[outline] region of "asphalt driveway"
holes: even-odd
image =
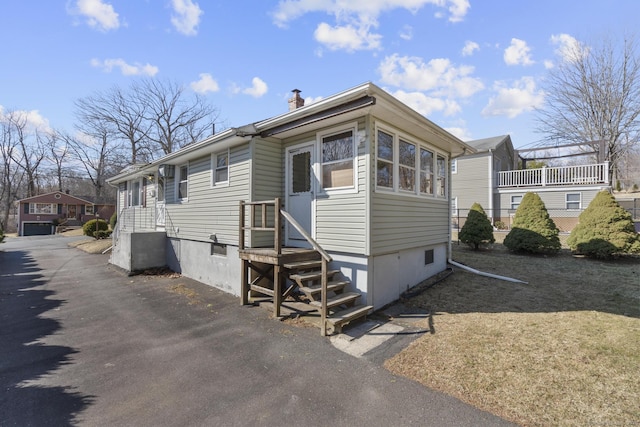
[[[356,358],[337,349],[314,328],[297,327],[271,318],[266,310],[258,307],[240,307],[238,299],[208,286],[180,277],[140,276],[129,277],[108,264],[108,255],[91,255],[67,245],[76,238],[53,236],[7,238],[0,248],[0,426],[126,425],[131,426],[238,426],[257,425],[356,426],[455,426],[510,425],[505,421],[408,380],[394,376],[372,360]]]

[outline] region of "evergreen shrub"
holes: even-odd
[[[559,238],[559,230],[549,215],[544,203],[536,193],[529,192],[524,195],[520,204],[516,211],[511,230],[505,238],[503,243],[510,251],[517,252],[525,252],[537,254],[551,254],[556,253],[561,249],[561,244]]]
[[[486,244],[494,243],[495,239],[493,233],[493,228],[490,221],[482,207],[479,203],[474,203],[470,210],[467,218],[458,236],[459,240],[473,248],[474,250],[478,250],[481,244],[485,243]]]
[[[621,207],[609,191],[600,191],[585,210],[579,215],[579,223],[572,231],[567,241],[570,248],[574,253],[596,258],[610,258],[617,254],[630,253],[640,253],[640,238],[635,229],[631,214]]]
[[[109,226],[105,220],[101,219],[93,219],[86,222],[83,226],[83,234],[87,236],[97,237],[96,231],[104,230],[108,230]]]

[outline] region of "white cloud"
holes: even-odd
[[[24,123],[25,127],[25,131],[30,133],[35,131],[42,132],[51,132],[52,130],[47,119],[41,115],[38,110],[20,110],[6,111],[2,105],[0,105],[0,122],[7,122],[10,116],[14,122]]]
[[[369,32],[369,28],[365,27],[354,28],[352,25],[333,27],[326,23],[320,23],[314,33],[315,40],[324,45],[331,50],[344,50],[351,52],[358,50],[371,50],[380,48],[380,41],[382,36],[378,34],[373,34]]]
[[[71,12],[85,17],[88,25],[101,31],[115,30],[120,27],[119,15],[115,11],[112,5],[101,0],[77,0],[75,9]]]
[[[463,141],[469,141],[473,139],[468,129],[461,127],[445,127],[444,129],[450,133],[457,137]]]
[[[268,92],[268,86],[263,80],[258,77],[254,77],[252,80],[252,87],[246,88],[241,90],[242,93],[249,95],[255,98],[258,98],[264,95]]]
[[[142,64],[136,63],[132,65],[120,58],[115,59],[106,59],[102,61],[98,59],[91,59],[91,65],[96,68],[100,68],[105,72],[110,72],[115,68],[119,68],[122,74],[126,76],[135,75],[140,75],[153,76],[159,72],[158,67],[147,64]]]
[[[544,92],[536,88],[534,78],[525,76],[515,82],[510,88],[503,82],[495,82],[494,89],[498,94],[491,98],[488,103],[482,111],[482,115],[487,116],[506,116],[509,118],[513,118],[525,112],[531,111],[542,106],[544,99]]]
[[[534,61],[531,59],[530,48],[525,41],[516,38],[512,38],[510,46],[505,49],[504,54],[504,60],[507,65],[523,65],[525,66],[534,64]]]
[[[172,0],[171,4],[174,12],[171,17],[171,22],[178,32],[188,36],[197,35],[197,28],[200,22],[200,16],[204,13],[197,3],[195,3],[191,0]]]
[[[480,49],[480,47],[478,43],[471,41],[467,40],[461,52],[463,56],[471,56],[475,51]]]
[[[475,68],[471,66],[454,66],[449,59],[440,58],[430,60],[427,64],[419,57],[400,56],[395,54],[384,59],[379,68],[382,82],[410,90],[425,91],[432,91],[434,96],[446,96],[452,98],[468,98],[485,87],[480,79],[471,76]]]
[[[424,116],[429,116],[435,112],[440,112],[446,116],[450,116],[460,112],[461,108],[457,102],[453,100],[431,97],[422,92],[408,92],[401,90],[396,90],[392,95]]]
[[[550,39],[551,43],[556,46],[555,53],[565,62],[574,62],[583,58],[589,51],[588,47],[581,44],[578,40],[571,36],[563,33],[564,34],[552,35]]]
[[[413,37],[413,27],[409,25],[404,25],[402,29],[399,34],[400,37],[405,40],[411,40]]]
[[[378,19],[381,14],[395,9],[405,9],[415,13],[424,6],[429,4],[441,9],[447,9],[449,16],[449,21],[456,22],[462,21],[470,6],[468,0],[362,0],[354,1],[332,0],[281,0],[272,15],[274,24],[283,28],[290,22],[308,13],[326,13],[335,17],[335,24],[321,23],[316,29],[314,33],[316,40],[328,46],[331,50],[344,49],[351,51],[362,49],[378,49],[381,44],[382,35],[369,32],[373,28],[378,28]],[[404,38],[409,35],[405,29],[400,35]]]
[[[219,91],[219,86],[216,80],[210,74],[206,73],[199,74],[200,79],[191,83],[190,84],[191,89],[195,91],[196,93],[205,94],[209,92],[215,92]]]
[[[308,105],[321,101],[324,98],[321,96],[317,96],[319,97],[306,97],[304,98],[305,104],[305,106]]]
[[[545,69],[549,69],[554,68],[554,64],[553,61],[549,60],[544,60],[544,65]]]

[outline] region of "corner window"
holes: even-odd
[[[400,189],[408,191],[415,192],[416,174],[415,175],[416,155],[416,146],[406,141],[400,140],[399,143],[399,181]]]
[[[94,205],[86,205],[85,208],[85,214],[89,215],[93,215],[94,213]]]
[[[355,155],[354,138],[354,132],[350,130],[343,132],[328,136],[322,138],[322,184],[324,189],[335,188],[346,188],[354,186]]]
[[[377,176],[376,181],[378,187],[384,187],[392,189],[394,188],[393,170],[394,168],[394,139],[392,135],[380,130],[377,132]]]
[[[229,151],[221,153],[215,154],[212,155],[212,186],[220,186],[227,185],[229,181]]]
[[[581,193],[567,193],[566,196],[566,209],[571,210],[577,210],[581,209]]]
[[[177,177],[178,185],[178,193],[177,198],[180,200],[186,200],[188,197],[188,165],[181,165],[178,170],[178,179]]]
[[[433,194],[433,163],[434,155],[431,151],[421,148],[420,151],[420,192],[424,194],[431,195]]]
[[[447,175],[446,164],[446,160],[443,156],[437,155],[437,171],[438,175],[437,188],[437,196],[442,197],[446,197],[446,179]]]
[[[513,210],[517,210],[522,200],[523,195],[513,195],[515,196],[511,196],[511,209]]]

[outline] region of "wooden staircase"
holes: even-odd
[[[348,279],[341,278],[338,270],[326,270],[326,299],[324,319],[328,334],[339,333],[344,325],[364,317],[370,313],[374,307],[357,302],[361,296],[360,292],[344,291],[351,283]],[[314,307],[322,314],[323,305],[322,296],[323,287],[322,282],[323,275],[322,268],[322,259],[315,261],[307,261],[287,263],[282,266],[288,273],[289,279],[296,284],[300,292],[304,294],[308,300],[310,305]]]
[[[351,282],[342,276],[338,270],[329,270],[329,264],[332,260],[331,256],[300,226],[290,214],[280,208],[280,198],[271,201],[261,202],[240,202],[240,223],[239,254],[242,266],[241,275],[241,304],[248,304],[251,295],[257,293],[273,297],[275,317],[279,317],[282,301],[293,294],[296,288],[307,297],[308,303],[320,313],[321,334],[340,332],[343,326],[351,322],[364,317],[372,311],[373,307],[358,302],[362,294],[356,291],[346,291]],[[281,234],[283,217],[311,244],[312,249],[294,248],[283,248]],[[245,248],[245,234],[246,230],[255,231],[269,231],[274,233],[274,248]],[[249,220],[245,221],[245,206],[250,206]],[[256,209],[259,209],[261,220],[259,226],[256,222]],[[249,281],[249,270],[257,274],[253,280]],[[273,215],[268,215],[268,207],[273,207]],[[273,218],[273,224],[268,224],[268,217]]]

